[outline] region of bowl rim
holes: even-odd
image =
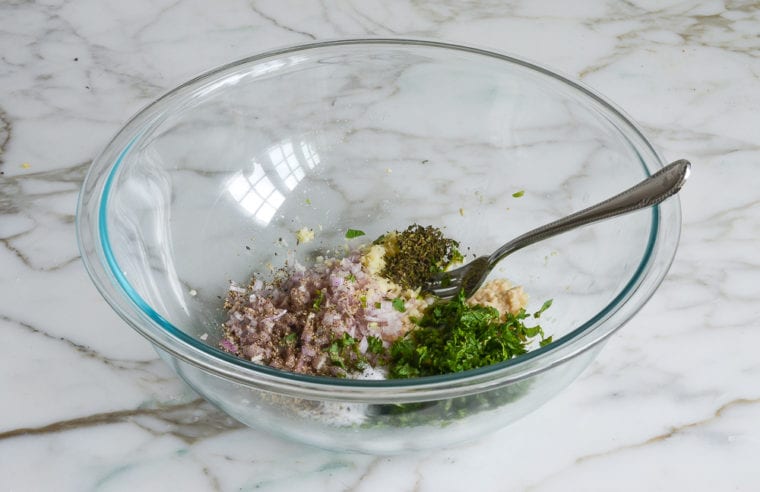
[[[608,100],[583,84],[544,66],[515,56],[475,47],[430,40],[405,38],[348,38],[294,45],[267,51],[226,64],[203,73],[172,89],[136,113],[117,133],[93,162],[82,185],[76,212],[77,237],[84,265],[97,289],[119,316],[160,350],[212,374],[249,386],[294,396],[346,401],[417,401],[471,394],[519,381],[545,371],[579,355],[600,343],[625,324],[649,299],[661,282],[674,258],[680,233],[680,205],[677,196],[651,209],[652,219],[648,241],[642,260],[627,283],[613,300],[593,317],[552,343],[502,363],[453,374],[408,379],[362,380],[302,375],[249,362],[200,341],[177,328],[148,305],[125,278],[114,257],[108,237],[107,208],[110,189],[121,163],[133,145],[145,133],[143,120],[150,121],[149,116],[187,89],[242,66],[307,50],[360,45],[394,45],[439,48],[489,57],[532,70],[560,82],[600,105],[615,119],[614,126],[622,133],[621,124],[638,141],[639,147],[633,146],[647,175],[663,167],[663,160],[633,120]],[[663,244],[659,232],[663,225],[661,207],[669,208],[676,230],[667,244]],[[639,146],[651,155],[652,162],[644,162]],[[94,211],[97,221],[90,216],[89,211]],[[661,268],[653,272],[655,263]]]

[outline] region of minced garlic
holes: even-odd
[[[296,233],[297,244],[301,244],[306,243],[312,241],[315,237],[314,230],[306,227],[304,227],[299,230]]]

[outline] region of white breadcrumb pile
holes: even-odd
[[[495,308],[503,317],[507,313],[516,314],[522,309],[526,307],[528,300],[527,296],[521,286],[513,286],[507,279],[495,279],[488,282],[475,293],[467,302],[470,305],[483,305]]]

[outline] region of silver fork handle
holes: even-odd
[[[625,191],[599,203],[563,218],[532,230],[516,238],[497,249],[489,258],[488,263],[493,266],[504,257],[526,246],[584,225],[658,204],[679,191],[689,176],[691,164],[686,160],[682,159],[673,162],[651,176]]]

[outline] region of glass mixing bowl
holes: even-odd
[[[235,357],[217,348],[224,314],[221,303],[231,280],[245,284],[253,273],[280,267],[287,258],[307,264],[319,255],[333,255],[344,247],[347,228],[363,229],[369,238],[416,223],[441,227],[469,253],[484,254],[521,233],[619,192],[661,168],[663,162],[633,122],[595,92],[547,69],[510,56],[457,45],[414,40],[374,39],[323,42],[272,51],[217,68],[172,90],[132,118],[94,161],[82,190],[76,222],[83,260],[98,290],[125,321],[154,344],[159,354],[194,390],[243,424],[321,447],[375,453],[393,453],[453,444],[496,430],[538,407],[571,382],[597,354],[606,338],[633,316],[655,291],[673,260],[680,232],[680,208],[676,198],[646,210],[577,230],[522,250],[508,258],[491,274],[524,286],[531,299],[530,310],[553,298],[553,305],[542,318],[542,327],[555,341],[518,358],[481,369],[436,377],[376,381],[314,377],[283,372]],[[313,228],[316,240],[296,246],[295,230]]]

